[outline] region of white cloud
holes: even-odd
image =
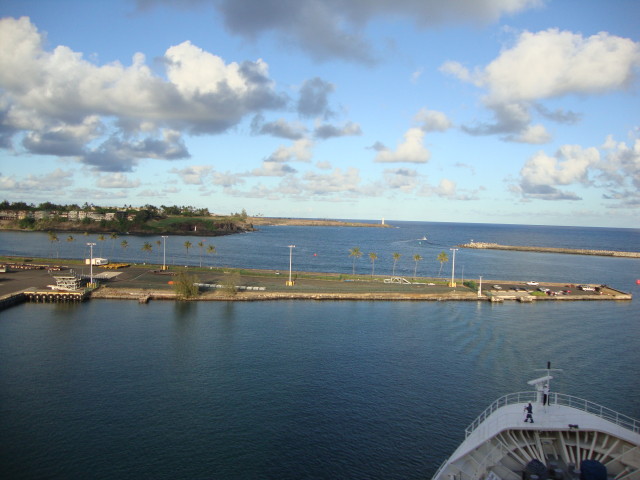
[[[281,177],[292,174],[297,173],[297,170],[288,165],[288,164],[270,160],[266,160],[262,162],[261,167],[252,170],[250,173],[246,174],[248,176],[258,176],[277,177]]]
[[[513,47],[502,52],[500,56],[486,67],[478,79],[489,90],[487,104],[536,100],[576,93],[589,94],[599,93],[626,88],[634,74],[634,69],[640,65],[640,45],[631,40],[611,35],[604,32],[586,38],[579,34],[555,29],[551,29],[535,33],[523,32]]]
[[[221,186],[225,188],[229,188],[233,186],[245,183],[245,181],[239,174],[235,174],[228,172],[223,173],[221,172],[213,172],[213,184],[216,185]]]
[[[422,124],[421,128],[426,132],[437,131],[443,132],[451,128],[453,125],[449,118],[444,113],[437,111],[423,108],[415,115],[414,120]]]
[[[476,79],[477,75],[473,74],[464,66],[460,63],[456,61],[446,61],[439,69],[441,72],[454,77],[466,83],[473,83],[478,84]]]
[[[600,155],[597,149],[592,147],[585,149],[576,145],[565,145],[559,149],[554,157],[550,157],[543,152],[539,152],[528,160],[522,168],[520,173],[521,177],[520,187],[524,197],[553,200],[566,199],[580,199],[576,194],[555,188],[560,185],[580,184],[587,185],[591,182],[589,175],[589,169],[598,163]]]
[[[305,138],[297,140],[290,146],[281,146],[273,153],[269,156],[268,161],[281,163],[291,161],[309,162],[311,160],[313,153],[312,149],[314,145],[314,142],[308,139]]]
[[[390,169],[384,171],[384,179],[387,186],[393,190],[399,190],[405,193],[410,193],[414,191],[418,184],[418,178],[419,176],[417,171],[412,169],[407,169],[399,168],[401,169],[389,170]]]
[[[456,182],[446,178],[442,178],[436,186],[431,185],[424,183],[417,193],[419,195],[428,197],[435,196],[451,200],[456,200],[467,201],[475,199],[477,191],[466,193],[459,193]],[[478,190],[483,190],[481,186]]]
[[[354,136],[361,135],[362,132],[359,124],[352,122],[348,122],[341,127],[328,124],[323,124],[317,125],[314,131],[314,137],[322,139],[328,139],[333,137]]]
[[[421,67],[412,73],[410,79],[411,83],[417,83],[417,82],[424,72],[424,68]]]
[[[303,138],[306,132],[306,128],[302,124],[295,122],[288,122],[284,119],[281,118],[270,122],[265,122],[264,116],[258,113],[253,119],[251,123],[251,133],[255,135],[262,134],[271,135],[277,137],[285,138],[293,140],[297,140]]]
[[[28,174],[23,180],[18,180],[13,176],[4,176],[0,175],[0,190],[4,190],[29,194],[41,192],[58,192],[70,187],[73,183],[73,172],[63,170],[58,168],[51,172],[39,175]]]
[[[522,143],[535,144],[542,144],[547,143],[551,140],[551,136],[543,125],[528,125],[522,131],[515,135],[511,135],[505,138],[511,141]]]
[[[345,170],[338,168],[334,169],[330,174],[320,174],[309,172],[305,174],[303,178],[305,191],[310,195],[327,195],[333,193],[355,193],[359,191],[360,178],[358,169],[352,167]]]
[[[139,179],[133,180],[129,180],[123,173],[117,172],[119,173],[115,173],[104,175],[99,175],[96,184],[98,187],[105,188],[135,188],[141,185]]]
[[[375,162],[386,163],[396,163],[400,162],[413,163],[426,163],[430,158],[430,153],[423,145],[423,140],[425,133],[421,128],[411,128],[405,133],[403,142],[399,144],[397,150],[393,151],[387,149],[383,149],[378,152],[375,158]]]
[[[543,152],[539,152],[530,158],[520,170],[520,184],[511,190],[528,199],[559,200],[577,200],[581,198],[575,193],[557,188],[561,186],[578,185],[584,188],[603,188],[605,192],[602,198],[608,201],[619,201],[608,205],[613,208],[640,208],[640,140],[635,139],[630,146],[623,142],[616,142],[610,135],[599,148],[593,147],[585,148],[575,145],[563,145],[552,158]]]
[[[183,158],[188,155],[178,132],[201,133],[221,133],[236,125],[247,115],[284,106],[287,100],[286,96],[276,93],[265,62],[226,63],[219,57],[187,42],[168,48],[164,58],[168,81],[156,75],[146,66],[144,54],[135,54],[130,66],[116,62],[97,67],[66,46],[58,46],[50,51],[45,49],[44,37],[27,18],[0,18],[0,88],[3,92],[4,125],[3,144],[8,144],[11,136],[24,132],[24,146],[35,154],[76,155],[84,162],[101,171],[129,171],[140,158]],[[110,135],[99,149],[89,148],[89,142],[103,135]],[[155,132],[162,132],[162,141],[155,138]],[[107,128],[106,117],[114,119]]]
[[[166,50],[165,56],[167,63],[167,75],[172,84],[186,97],[192,98],[200,95],[211,94],[218,94],[228,89],[236,95],[244,95],[251,88],[249,84],[240,72],[240,66],[234,62],[227,64],[219,57],[203,50],[187,41]],[[268,68],[262,60],[258,60],[257,65],[258,70],[266,77],[268,76]]]
[[[512,46],[503,50],[498,57],[483,68],[471,71],[456,61],[448,61],[442,65],[440,71],[487,90],[482,102],[494,115],[494,121],[461,127],[468,133],[474,135],[485,135],[500,134],[504,140],[537,144],[548,142],[552,138],[543,125],[531,125],[531,113],[532,107],[545,118],[563,123],[574,123],[582,117],[575,112],[549,111],[540,102],[544,100],[573,94],[584,95],[602,94],[625,89],[630,86],[640,66],[640,43],[603,32],[589,37],[566,31],[551,29],[534,33],[522,32]]]
[[[440,180],[438,187],[435,190],[438,195],[442,197],[448,197],[450,198],[455,196],[457,187],[456,183],[448,179],[444,178]]]
[[[316,163],[316,167],[322,170],[329,170],[332,168],[332,164],[330,162],[326,161],[321,161]]]
[[[560,185],[567,185],[573,183],[581,183],[585,184],[589,182],[588,175],[589,167],[594,165],[599,161],[600,157],[598,150],[593,147],[585,149],[576,145],[565,145],[559,149],[554,157],[549,157],[541,151],[528,160],[521,170],[521,175],[526,182],[533,185],[553,184]]]
[[[212,172],[212,167],[204,165],[198,166],[192,166],[186,167],[182,169],[174,169],[170,170],[170,173],[173,173],[179,176],[184,183],[190,185],[203,185],[205,178]]]

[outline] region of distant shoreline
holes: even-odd
[[[459,245],[460,248],[480,249],[508,250],[515,251],[523,251],[545,253],[556,253],[582,255],[605,256],[631,258],[640,258],[640,252],[632,252],[605,250],[577,249],[549,247],[525,246],[521,246],[501,245],[496,243],[476,242],[471,242]]]
[[[382,222],[378,223],[354,222],[344,220],[326,219],[312,219],[296,218],[274,217],[249,217],[247,221],[255,226],[330,226],[355,227],[393,228],[392,226]]]

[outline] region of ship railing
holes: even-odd
[[[548,403],[571,407],[598,416],[619,426],[632,431],[635,433],[640,433],[640,420],[621,414],[613,410],[603,406],[578,397],[557,393],[550,393]],[[468,426],[465,431],[466,438],[485,420],[494,412],[500,408],[510,405],[529,402],[534,403],[538,400],[538,393],[534,391],[511,393],[497,399]]]
[[[574,396],[557,393],[550,396],[551,403],[575,408],[600,417],[619,426],[632,431],[635,433],[640,433],[640,420],[635,419],[598,404]]]

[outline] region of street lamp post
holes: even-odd
[[[93,286],[93,253],[92,255],[93,247],[97,244],[95,243],[88,242],[87,244],[90,248],[90,285]]]
[[[292,252],[294,247],[295,249],[295,245],[289,245],[290,253],[290,262],[289,275],[289,279],[286,284],[288,286],[292,286],[295,284],[294,283],[292,279]]]
[[[455,261],[455,254],[458,249],[456,248],[451,248],[449,249],[453,252],[452,265],[452,274],[451,281],[449,286],[451,287],[455,287],[456,285],[455,281],[454,281]]]
[[[163,271],[166,270],[166,239],[169,237],[165,236],[162,236],[163,240],[163,265],[162,269]]]

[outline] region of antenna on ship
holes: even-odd
[[[554,378],[551,374],[552,370],[553,371],[561,372],[561,369],[552,369],[550,360],[549,362],[548,360],[546,369],[538,369],[535,371],[542,371],[547,372],[545,376],[526,382],[535,387],[537,394],[537,400],[541,403],[543,400],[543,396],[546,390],[547,394],[549,391],[550,381]]]

